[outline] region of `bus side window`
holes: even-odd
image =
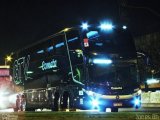
[[[80,38],[79,35],[78,31],[74,30],[75,31],[69,31],[67,34],[67,38],[69,49],[72,50],[81,49],[81,42],[79,38]]]
[[[65,55],[66,49],[65,51],[64,37],[65,36],[56,36],[58,37],[54,37],[53,39],[55,51],[56,56],[57,55]]]
[[[54,49],[54,46],[52,45],[46,48],[47,53],[50,53],[48,54],[53,53]]]
[[[30,52],[34,54],[32,55],[35,55],[35,59],[38,60],[42,60],[47,58],[50,54],[50,53],[54,53],[53,52],[54,47],[53,49],[53,44],[51,40],[49,39],[41,43],[34,47],[36,48],[33,49],[36,49],[32,51],[34,52]]]
[[[35,55],[36,54],[35,56],[37,60],[38,58],[40,60],[41,58],[42,60],[45,53],[45,50],[41,49],[37,51],[36,51]]]

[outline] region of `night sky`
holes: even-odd
[[[118,23],[120,19],[128,24],[132,31],[133,35],[139,35],[159,31],[160,23],[160,11],[159,7],[158,0],[91,0],[48,0],[1,0],[0,3],[0,64],[4,64],[4,60],[5,55],[11,53],[9,52],[15,51],[28,45],[56,32],[57,32],[66,27],[70,27],[75,25],[79,25],[83,21],[87,21],[90,23],[97,22],[98,24],[100,20],[108,19]],[[119,9],[119,2],[122,2],[125,8]],[[135,6],[133,7],[126,7],[126,5]],[[144,8],[138,8],[142,6]]]

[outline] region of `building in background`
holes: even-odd
[[[151,91],[159,90],[160,88],[160,81],[159,83],[160,75],[160,62],[159,64],[160,58],[160,41],[159,43],[160,37],[160,32],[154,32],[156,33],[152,33],[140,36],[135,38],[135,43],[137,51],[141,51],[141,55],[143,53],[142,57],[140,58],[139,56],[139,64],[140,68],[141,80],[143,83],[146,83],[146,87],[143,84],[143,88],[145,88],[147,87],[148,90],[153,90]]]
[[[14,102],[16,98],[15,90],[14,85],[12,82],[12,78],[10,74],[10,66],[6,65],[1,65],[0,68],[0,109],[13,108],[15,106],[15,102]]]

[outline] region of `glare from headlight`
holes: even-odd
[[[94,58],[93,63],[98,64],[111,64],[112,62],[112,60],[108,59],[95,59]]]
[[[135,99],[134,103],[135,105],[139,105],[140,104],[140,100],[139,99]]]
[[[88,92],[88,95],[93,96],[94,92],[90,91],[86,91]]]
[[[140,96],[136,96],[133,101],[133,104],[136,109],[140,108],[141,106],[141,97]]]
[[[98,100],[94,99],[92,101],[92,105],[95,107],[97,107],[99,104]]]
[[[11,103],[15,103],[15,102],[17,98],[17,94],[12,94],[14,95],[10,95],[9,98],[9,102]]]

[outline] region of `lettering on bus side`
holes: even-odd
[[[29,67],[30,55],[26,56],[28,57],[22,57],[14,61],[13,68],[13,78],[16,84],[18,84],[22,83],[23,80],[21,79],[27,80],[28,76],[27,72]]]
[[[48,62],[43,61],[42,64],[42,68],[41,66],[42,70],[46,70],[54,68],[58,67],[57,66],[57,60],[52,59],[52,61]]]

